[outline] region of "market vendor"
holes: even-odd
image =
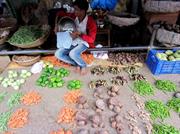
[[[77,31],[75,31],[71,33],[70,34],[72,38],[72,44],[70,47],[70,48],[61,47],[55,52],[55,56],[60,60],[66,63],[76,66],[76,71],[80,72],[81,74],[85,74],[87,65],[83,59],[82,60],[81,54],[87,50],[89,48],[95,48],[94,43],[96,36],[97,29],[96,24],[96,23],[92,17],[87,15],[87,11],[89,6],[89,3],[86,1],[88,0],[77,0],[73,3],[74,9],[74,13],[72,14],[67,14],[74,19],[76,26]],[[61,16],[66,15],[61,12],[59,12],[58,15]],[[57,37],[58,39],[58,35],[57,33]],[[58,27],[54,28],[57,29],[57,28]]]

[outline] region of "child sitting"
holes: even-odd
[[[87,12],[89,5],[87,1],[88,0],[77,0],[73,3],[74,9],[74,13],[71,17],[73,16],[73,18],[75,22],[77,31],[75,31],[71,33],[70,34],[73,40],[70,48],[66,48],[62,47],[58,49],[55,53],[55,56],[60,60],[64,62],[68,63],[77,67],[76,69],[82,74],[85,74],[87,65],[83,59],[81,58],[81,54],[87,50],[89,48],[94,48],[94,42],[96,37],[97,29],[96,23],[92,17],[87,15]]]

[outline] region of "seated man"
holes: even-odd
[[[75,9],[74,14],[68,14],[68,16],[74,17],[77,31],[73,32],[70,34],[73,40],[71,47],[67,49],[67,48],[62,47],[58,49],[55,53],[55,56],[60,60],[64,62],[68,63],[77,67],[77,71],[81,72],[81,74],[85,74],[87,65],[83,59],[81,58],[81,54],[87,50],[89,48],[94,48],[94,43],[96,36],[97,30],[96,23],[93,19],[92,17],[87,15],[87,12],[89,5],[87,1],[88,0],[77,0],[73,3],[74,9]],[[64,15],[61,13],[59,13],[59,15]],[[57,28],[56,26],[55,31]]]

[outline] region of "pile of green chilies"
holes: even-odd
[[[170,125],[162,124],[153,124],[153,134],[180,134],[180,131],[174,127]]]
[[[19,104],[20,104],[20,100],[23,95],[22,93],[18,92],[13,94],[12,94],[9,99],[7,103],[8,107],[11,109],[15,106]]]
[[[173,98],[167,102],[167,106],[172,109],[178,113],[180,113],[180,98]]]
[[[137,92],[139,94],[143,96],[146,95],[153,95],[154,93],[154,89],[150,83],[149,83],[145,80],[138,80],[140,81],[135,81],[134,84],[134,88],[135,92]]]
[[[175,84],[169,80],[158,80],[155,82],[156,88],[158,88],[160,90],[170,92],[176,91],[176,84]]]
[[[151,118],[154,120],[158,118],[162,119],[162,120],[168,117],[170,117],[169,108],[160,101],[152,100],[150,100],[146,102],[145,105],[145,109],[149,111],[151,115]]]

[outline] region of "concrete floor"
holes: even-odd
[[[13,111],[19,108],[26,108],[30,111],[28,124],[22,128],[16,129],[8,129],[15,134],[49,134],[50,131],[57,130],[63,127],[72,129],[75,134],[79,128],[72,124],[70,125],[60,124],[56,123],[58,113],[62,107],[66,105],[63,101],[63,95],[69,90],[65,87],[58,89],[53,89],[43,88],[35,86],[35,82],[39,76],[39,74],[31,76],[19,91],[25,93],[34,90],[39,92],[42,96],[42,100],[40,104],[33,106],[25,106],[21,104],[14,108]],[[66,81],[76,79],[82,80],[83,84],[82,91],[84,96],[88,98],[89,105],[93,107],[95,100],[93,96],[93,90],[88,88],[88,84],[91,80],[104,79],[108,80],[110,86],[110,78],[114,75],[107,74],[103,76],[95,76],[91,75],[89,70],[88,75],[82,76],[73,72],[71,67],[68,69],[72,71],[69,77],[64,79]],[[132,88],[132,82],[129,82],[128,85],[122,86],[120,94],[118,97],[123,106],[122,110],[120,115],[124,116],[128,110],[132,110],[138,113],[138,109],[135,104],[134,100],[131,99],[131,96],[135,93],[128,87],[131,86]],[[162,75],[155,77],[149,71],[145,65],[140,71],[148,80],[149,82],[153,83],[155,79],[153,78],[167,79],[171,80],[178,84],[178,90],[180,90],[180,75]],[[155,95],[147,97],[141,97],[142,101],[152,99],[161,100],[166,103],[171,97],[173,93],[164,93],[160,91],[156,90]],[[179,129],[180,129],[180,118],[178,114],[172,111],[171,112],[171,117],[165,120],[164,122],[172,125]],[[103,114],[104,120],[106,126],[106,130],[109,130],[110,134],[116,134],[116,131],[110,127],[109,120],[110,115],[111,116],[115,114],[107,109]],[[16,91],[11,88],[4,89],[4,88],[0,86],[0,91],[7,91],[9,95],[5,99],[0,105],[0,113],[7,111],[7,101],[10,95]],[[132,134],[131,130],[128,128],[126,119],[123,122],[123,126],[122,134]],[[143,124],[142,120],[138,118],[138,125],[141,130],[143,134],[146,134]],[[83,128],[91,129],[90,134],[94,134],[95,129],[90,126],[91,123],[87,123],[89,124]],[[85,110],[85,111],[89,116],[95,113],[93,109]],[[128,79],[128,75],[123,71],[119,74],[125,76],[126,79]],[[7,74],[7,70],[5,70],[2,75],[3,76]],[[73,105],[70,107],[74,107]]]

